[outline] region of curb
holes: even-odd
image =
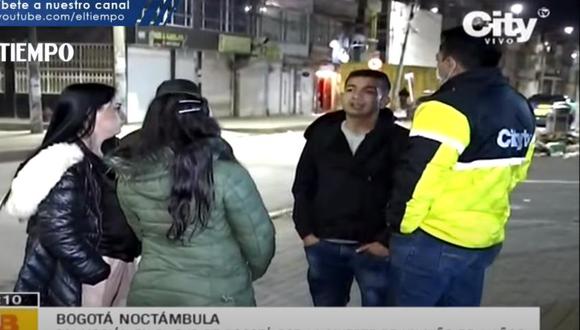
[[[236,129],[222,129],[225,131],[255,135],[264,135],[281,133],[302,131],[306,129],[309,125],[297,125],[295,126],[291,126],[274,128],[266,129],[242,129],[244,128]],[[12,162],[17,161],[21,161],[33,151],[34,151],[36,146],[30,149],[26,149],[3,151],[0,150],[0,163]]]
[[[302,131],[306,129],[309,125],[297,125],[295,126],[291,126],[272,128],[259,129],[255,128],[222,128],[223,131],[252,134],[258,135],[263,134],[265,135],[270,134],[282,133],[298,131]]]
[[[24,150],[16,150],[0,152],[0,163],[23,161],[24,159],[34,151],[34,149],[28,149]]]
[[[578,145],[569,145],[564,142],[555,142],[545,143],[539,142],[536,147],[534,157],[562,157],[567,158],[576,157],[578,154]],[[225,131],[237,133],[243,133],[253,135],[263,135],[302,131],[306,129],[308,125],[297,124],[292,126],[269,128],[221,128]],[[0,163],[20,161],[29,155],[36,148],[32,148],[28,149],[24,149],[4,151],[0,151]],[[400,124],[406,124],[403,122],[397,122]]]
[[[17,123],[3,122],[5,123],[0,123],[0,130],[5,131],[28,131],[32,128],[31,127],[30,123]],[[43,125],[45,131],[48,128],[49,124],[48,122],[44,122]]]
[[[0,151],[0,164],[2,163],[15,162],[24,160],[34,149],[26,150],[3,151],[5,152]],[[546,151],[536,151],[534,155],[535,158],[556,157],[555,155],[550,155],[550,153]],[[570,158],[578,156],[578,151],[574,152],[567,152],[558,156],[566,158]],[[271,213],[277,214],[278,212],[283,213],[288,213],[292,211],[292,209],[281,209],[283,210],[278,210]]]

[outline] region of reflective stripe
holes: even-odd
[[[410,131],[410,137],[418,136],[427,138],[433,140],[437,141],[443,144],[447,144],[451,146],[458,151],[459,155],[465,150],[466,146],[459,141],[444,135],[439,134],[430,132],[418,131]]]
[[[459,171],[466,170],[483,168],[506,167],[512,166],[521,165],[525,162],[526,158],[508,158],[504,159],[479,160],[467,163],[457,163],[454,168],[455,170]]]

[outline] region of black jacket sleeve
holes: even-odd
[[[295,223],[295,227],[300,237],[303,238],[313,233],[312,218],[312,202],[314,197],[317,181],[317,174],[314,159],[314,152],[312,142],[307,140],[299,161],[296,171],[294,183],[292,189],[294,197],[293,219]]]
[[[76,167],[72,167],[63,176],[59,182],[39,206],[37,212],[39,236],[40,242],[49,252],[54,257],[58,259],[68,271],[75,276],[83,283],[93,285],[98,283],[107,278],[110,272],[110,267],[103,259],[95,247],[91,245],[80,229],[81,222],[86,220],[86,215],[84,211],[84,205],[85,201],[80,198],[82,193],[81,185],[82,179]]]
[[[399,166],[403,163],[404,159],[403,157],[409,147],[409,135],[410,131],[408,129],[395,124],[390,137],[390,142],[389,161],[391,165],[390,180],[392,184],[390,193],[389,194],[389,201],[397,197],[396,192],[394,195],[394,186],[397,179],[396,171]],[[376,235],[376,241],[382,244],[383,246],[388,247],[390,239],[393,229],[390,224],[391,216],[386,213],[387,228]]]

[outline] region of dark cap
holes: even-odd
[[[174,79],[170,80],[167,80],[160,84],[156,92],[156,97],[168,94],[176,93],[180,93],[187,94],[194,96],[201,96],[199,86],[193,82],[189,80],[183,79]]]

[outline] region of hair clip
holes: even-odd
[[[181,100],[177,102],[181,104],[186,103],[194,103],[199,104],[203,102],[201,100],[193,99],[187,99],[185,100]]]
[[[191,108],[187,109],[179,110],[178,113],[181,114],[193,112],[197,112],[203,110],[200,108]]]
[[[196,107],[195,107],[179,110],[178,113],[180,114],[202,111],[202,107],[200,106]],[[198,104],[202,104],[202,102],[201,100],[189,99],[187,100],[181,100],[177,102],[180,104],[185,104],[189,103]]]

